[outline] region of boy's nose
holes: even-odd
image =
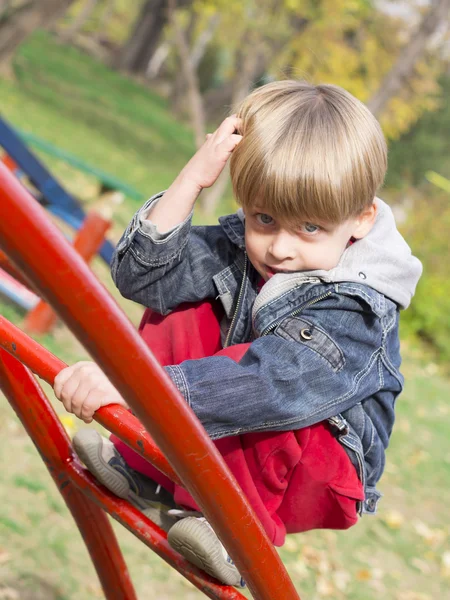
[[[294,259],[296,255],[295,240],[292,235],[288,232],[280,232],[272,238],[270,246],[269,251],[272,256],[276,261],[280,262]]]

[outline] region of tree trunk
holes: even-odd
[[[10,62],[18,46],[24,41],[37,29],[41,27],[47,27],[56,21],[68,8],[74,0],[34,0],[36,1],[27,3],[13,12],[9,18],[0,22],[0,68],[6,72],[10,67]]]
[[[99,18],[98,28],[98,32],[95,37],[101,37],[106,28],[107,28],[116,8],[117,0],[106,0],[106,4]]]
[[[9,8],[10,8],[11,0],[0,0],[0,20]]]
[[[186,78],[185,71],[182,64],[180,56],[180,45],[175,30],[175,25],[172,23],[174,30],[174,41],[178,54],[178,63],[176,73],[173,80],[169,96],[170,104],[170,111],[181,117],[182,113],[185,108],[185,102],[186,92],[188,85]],[[184,45],[187,49],[192,67],[196,72],[196,68],[192,62],[190,49],[192,45],[195,28],[198,20],[198,16],[196,12],[192,11],[190,16],[189,23],[182,33],[184,40]],[[172,10],[171,6],[169,1],[169,10]]]
[[[206,26],[199,36],[194,44],[191,43],[192,39],[192,35],[186,38],[189,40],[189,47],[193,46],[189,58],[193,68],[197,74],[199,65],[214,34],[220,21],[220,13],[215,13],[210,17]],[[170,96],[171,109],[176,113],[180,113],[180,111],[183,107],[183,103],[186,87],[186,83],[183,69],[181,69],[175,79]],[[188,33],[192,34],[191,28],[192,22],[191,22]]]
[[[156,78],[159,74],[164,64],[170,53],[171,45],[168,41],[163,41],[158,47],[155,51],[148,65],[146,73],[147,78],[151,80]]]
[[[368,107],[375,116],[379,116],[382,112],[389,100],[397,94],[404,84],[412,75],[415,65],[423,56],[430,38],[442,23],[447,23],[449,14],[450,4],[450,0],[433,0],[430,8],[422,20],[416,32],[412,34],[408,43],[404,46],[391,69],[383,80],[378,90],[370,99],[367,104]]]
[[[86,0],[85,4],[73,21],[72,24],[61,32],[60,36],[63,41],[68,42],[72,41],[82,29],[90,18],[95,8],[98,3],[98,0]]]
[[[159,43],[160,37],[167,20],[166,0],[147,0],[142,8],[132,32],[117,58],[114,66],[122,70],[134,73],[145,73],[147,69],[149,62]]]
[[[175,13],[176,4],[175,0],[168,0],[168,13],[170,22],[173,27],[175,43],[176,44],[181,66],[187,85],[187,92],[192,124],[194,131],[196,147],[199,148],[204,142],[206,133],[203,100],[200,93],[197,75],[196,71],[191,61],[189,49],[184,32],[178,24]]]

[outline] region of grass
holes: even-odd
[[[62,46],[42,32],[20,49],[15,62],[17,82],[0,80],[1,111],[14,125],[44,138],[54,144],[105,171],[115,175],[142,192],[143,198],[152,190],[164,189],[170,184],[174,172],[180,170],[194,150],[193,135],[188,128],[174,121],[167,110],[166,102],[146,88],[125,78],[73,48]],[[90,193],[92,181],[70,171],[62,162],[41,155],[47,164],[66,180],[67,186],[82,197],[84,188]]]
[[[404,344],[406,388],[397,405],[397,422],[388,453],[386,471],[379,488],[385,494],[376,517],[366,517],[354,528],[346,532],[318,531],[290,537],[280,553],[303,599],[390,600],[429,600],[450,598],[450,527],[447,520],[450,501],[450,447],[448,441],[450,384],[417,349]],[[0,80],[1,111],[11,122],[44,138],[143,191],[143,197],[167,186],[194,149],[191,131],[171,118],[164,100],[143,87],[111,71],[72,48],[59,45],[46,34],[39,34],[22,47],[16,61],[17,82]],[[78,532],[40,457],[4,398],[0,400],[0,598],[18,598],[26,600],[83,600],[102,597],[101,590]],[[204,597],[123,529],[115,527],[140,598],[174,599],[182,597],[188,600]],[[38,340],[68,363],[87,358],[86,352],[62,325],[53,334]],[[87,203],[94,201],[96,189],[95,182],[57,161],[43,157],[52,170]],[[110,280],[107,267],[98,259],[93,262],[93,270],[137,325],[143,309],[118,297]],[[113,238],[117,236],[137,204],[128,200],[118,213]],[[71,435],[80,424],[54,401],[54,407]],[[14,306],[1,304],[1,313],[18,324],[24,315]]]

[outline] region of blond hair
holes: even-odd
[[[339,86],[325,84],[315,86],[303,81],[286,80],[267,84],[253,91],[238,108],[237,112],[243,121],[242,130],[243,138],[231,156],[230,169],[233,188],[238,203],[247,209],[257,204],[279,218],[291,223],[316,222],[340,223],[359,214],[373,202],[377,190],[384,180],[387,166],[386,142],[378,122],[365,105]]]

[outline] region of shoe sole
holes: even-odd
[[[113,468],[106,463],[101,454],[103,442],[103,438],[96,430],[90,429],[82,429],[76,433],[73,439],[73,446],[78,456],[86,466],[90,473],[94,475],[96,479],[110,491],[120,498],[127,500],[154,523],[166,532],[176,523],[176,519],[168,515],[167,510],[152,506],[150,502],[140,498],[130,490],[129,483],[126,478]]]
[[[103,442],[102,436],[96,431],[92,429],[81,429],[74,437],[73,442],[73,446],[78,456],[97,480],[113,493],[123,499],[127,499],[130,491],[130,487],[126,478],[106,463],[101,454]]]
[[[224,584],[228,585],[237,586],[241,586],[241,578],[239,573],[234,565],[227,563],[223,555],[222,545],[209,525],[194,518],[186,518],[181,520],[172,527],[168,534],[168,541],[171,547],[184,557],[184,558]]]

